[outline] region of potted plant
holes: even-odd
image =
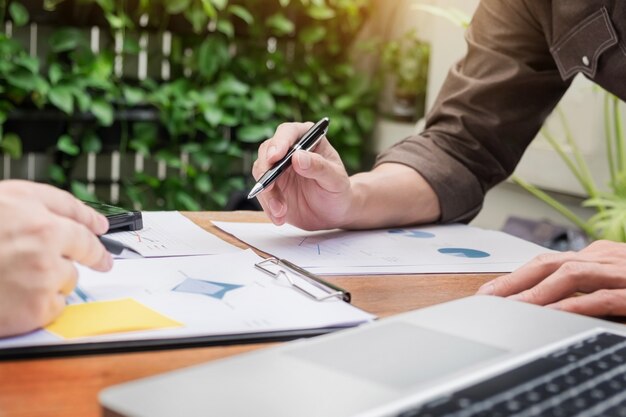
[[[592,239],[607,239],[620,242],[626,242],[626,135],[623,128],[623,122],[619,99],[605,91],[604,109],[605,137],[607,152],[607,166],[609,170],[610,178],[607,191],[602,191],[595,182],[569,127],[566,117],[561,110],[557,108],[557,113],[564,128],[565,136],[564,142],[572,151],[572,158],[567,154],[563,143],[556,138],[547,128],[542,129],[543,135],[564,161],[585,191],[589,198],[583,202],[583,206],[593,208],[598,212],[588,220],[582,219],[562,204],[535,186],[516,176],[512,178],[516,183],[556,210],[579,227]]]
[[[382,56],[383,68],[391,81],[392,87],[391,101],[386,112],[396,119],[407,121],[416,121],[424,115],[430,48],[428,44],[420,40],[414,31],[409,31],[397,39],[390,41],[384,46]]]

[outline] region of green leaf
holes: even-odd
[[[308,14],[314,19],[319,20],[326,20],[334,18],[336,15],[335,11],[331,8],[323,5],[313,6],[308,10]]]
[[[15,72],[6,75],[6,79],[9,84],[25,91],[30,91],[32,90],[38,76],[27,70],[23,68],[18,68]]]
[[[73,195],[77,198],[81,200],[90,201],[97,201],[95,195],[89,191],[87,187],[84,183],[77,181],[71,181],[71,191]]]
[[[131,55],[135,55],[139,53],[140,51],[139,41],[128,36],[125,36],[123,42],[123,53]]]
[[[252,14],[245,8],[239,5],[231,5],[228,9],[230,13],[238,17],[244,21],[249,25],[252,25],[254,21],[254,18]]]
[[[280,12],[269,17],[266,22],[269,27],[273,29],[280,35],[286,35],[290,34],[294,31],[295,27],[294,23],[292,22]]]
[[[228,200],[228,196],[227,193],[223,192],[217,192],[215,191],[210,194],[211,199],[215,201],[219,207],[223,207],[227,204]]]
[[[109,126],[113,124],[113,108],[111,104],[107,102],[102,99],[95,99],[92,104],[91,111],[103,126]]]
[[[14,61],[15,64],[24,68],[28,70],[33,73],[39,73],[39,59],[28,55],[22,55],[15,58]]]
[[[105,17],[109,24],[111,28],[115,30],[119,30],[124,28],[126,23],[124,18],[111,13],[106,13]]]
[[[251,125],[242,127],[237,130],[237,136],[240,141],[246,143],[258,143],[272,136],[274,132],[272,128],[268,126],[258,125]]]
[[[374,111],[368,108],[362,108],[357,111],[356,119],[357,117],[357,122],[359,126],[363,131],[368,132],[372,130],[374,126],[376,120],[376,116]]]
[[[344,111],[352,107],[356,104],[356,97],[353,96],[348,94],[347,94],[340,96],[335,99],[334,104],[335,109],[342,111]]]
[[[84,137],[82,141],[82,148],[83,152],[90,153],[99,153],[102,149],[102,143],[99,137],[93,132],[91,132]]]
[[[150,156],[150,148],[149,144],[143,141],[136,139],[132,139],[129,144],[129,148],[144,156],[145,157]]]
[[[66,134],[61,136],[58,140],[57,144],[57,148],[59,151],[71,156],[77,156],[80,152],[80,148],[75,144],[73,140],[69,135]]]
[[[52,51],[56,53],[63,52],[76,49],[80,45],[84,44],[84,37],[83,33],[79,30],[75,28],[63,28],[54,32],[50,38],[49,41]]]
[[[114,1],[116,0],[95,0],[95,4],[96,3],[105,11],[110,13],[114,11],[115,10],[115,6]],[[63,1],[65,0],[60,0]]]
[[[50,81],[53,85],[57,84],[61,79],[63,75],[63,71],[59,63],[52,63],[49,68],[48,73]]]
[[[311,26],[306,28],[299,34],[299,38],[302,43],[310,45],[318,42],[324,39],[327,32],[325,27],[321,26]]]
[[[279,0],[280,5],[284,8],[285,7],[286,7],[290,4],[290,0]]]
[[[217,22],[217,30],[225,35],[230,38],[234,38],[234,27],[233,23],[227,20],[221,20]]]
[[[2,152],[8,155],[12,158],[17,159],[21,157],[23,153],[22,142],[20,138],[17,134],[13,133],[6,133],[2,138],[0,142],[0,149],[2,149]]]
[[[276,107],[276,103],[273,97],[267,90],[259,88],[255,88],[252,92],[252,97],[249,103],[248,107],[257,118],[262,119],[266,119],[271,116],[274,112]]]
[[[212,106],[207,108],[203,112],[204,119],[212,126],[215,127],[219,125],[222,119],[224,113],[221,108]]]
[[[217,17],[217,12],[210,0],[202,0],[202,4],[205,14],[209,17],[213,19],[213,18]]]
[[[48,98],[52,104],[67,114],[73,113],[74,107],[74,102],[71,88],[65,85],[56,85],[51,88],[48,94]]]
[[[14,24],[18,27],[24,26],[28,22],[29,18],[29,14],[27,9],[20,3],[14,0],[9,4],[9,13]]]
[[[73,89],[73,93],[78,107],[81,112],[85,112],[89,111],[92,102],[91,97],[85,90],[77,89]]]
[[[219,95],[243,95],[247,94],[250,88],[246,83],[242,82],[232,76],[221,81],[217,86],[216,90]]]
[[[195,33],[201,33],[206,26],[208,22],[209,18],[202,6],[198,3],[193,3],[191,7],[185,10],[184,14],[187,19],[192,25],[193,29]]]
[[[114,57],[111,52],[103,52],[97,56],[93,64],[92,71],[92,76],[98,79],[106,80],[110,79],[113,72]]]
[[[298,91],[298,87],[294,84],[292,80],[288,79],[284,79],[282,80],[278,80],[271,83],[269,87],[270,91],[276,95],[283,96],[295,96]]]
[[[201,174],[196,177],[194,184],[195,188],[202,193],[208,193],[213,189],[213,185],[210,176],[206,174]]]
[[[176,201],[186,210],[193,211],[197,211],[201,210],[201,207],[189,194],[182,191],[176,192]]]
[[[219,10],[224,10],[227,5],[229,1],[230,0],[211,0],[213,4]]]
[[[140,103],[145,100],[144,91],[140,88],[129,86],[125,86],[123,92],[126,103],[132,106],[134,106]]]
[[[184,11],[188,8],[191,3],[191,0],[170,0],[162,2],[163,3],[168,14],[178,14]]]
[[[49,11],[53,11],[55,10],[57,5],[63,2],[65,0],[44,0],[43,5],[44,10]]]
[[[198,71],[205,77],[209,79],[213,77],[229,60],[228,49],[227,45],[218,36],[210,36],[199,46],[197,54],[197,59]]]
[[[52,182],[56,184],[64,184],[66,181],[66,175],[62,167],[58,165],[54,164],[53,164],[51,165],[50,165],[48,170],[49,172],[49,176]]]

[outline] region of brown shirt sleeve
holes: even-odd
[[[548,7],[537,4],[550,2],[526,0],[483,0],[479,6],[466,35],[468,54],[451,69],[433,108],[427,118],[425,131],[420,135],[408,138],[379,155],[376,165],[390,162],[404,164],[417,170],[433,188],[439,199],[441,210],[441,222],[468,222],[480,211],[486,191],[511,174],[531,141],[569,86],[569,82],[563,81],[551,55],[541,22],[545,22],[549,11]]]

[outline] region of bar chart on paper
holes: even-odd
[[[471,273],[510,272],[540,254],[550,250],[499,231],[486,230],[460,224],[436,226],[398,228],[364,231],[343,231],[339,230],[308,232],[289,225],[277,226],[267,223],[245,223],[213,222],[216,226],[258,249],[278,257],[286,259],[318,274],[395,274],[418,273]]]

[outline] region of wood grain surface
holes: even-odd
[[[62,416],[67,417],[93,417],[101,415],[97,397],[100,390],[108,386],[261,348],[267,347],[273,344],[256,344],[221,347],[182,349],[122,354],[99,355],[49,359],[0,362],[0,417]],[[474,294],[480,285],[496,275],[463,274],[459,275],[412,275],[349,277],[332,277],[327,279],[350,291],[353,297],[353,304],[380,317],[384,317]],[[205,229],[242,248],[246,245],[213,226],[210,220],[253,222],[268,221],[262,212],[195,212],[184,214]]]

